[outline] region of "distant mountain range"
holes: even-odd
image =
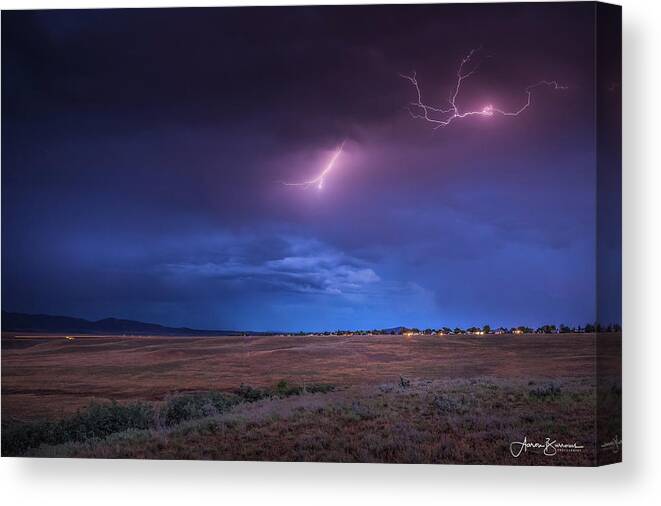
[[[122,319],[110,318],[94,321],[63,316],[38,315],[8,312],[2,310],[1,331],[28,332],[105,334],[154,335],[190,336],[233,335],[241,335],[247,333],[242,331],[212,330],[202,330],[183,327],[178,328],[168,327],[162,325]],[[252,335],[259,335],[259,332],[251,332]]]
[[[95,321],[72,317],[51,315],[16,313],[2,310],[1,328],[2,332],[30,332],[53,333],[90,334],[183,336],[229,336],[246,335],[265,336],[283,334],[277,331],[260,332],[237,330],[217,330],[195,329],[184,327],[172,327],[132,320],[112,318],[107,318]],[[405,328],[400,326],[381,330],[383,334],[401,334]]]

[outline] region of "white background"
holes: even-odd
[[[661,15],[658,0],[623,0],[624,28],[624,183],[624,352],[624,464],[595,469],[527,468],[484,466],[462,466],[192,462],[11,459],[0,459],[0,498],[6,504],[76,505],[81,504],[115,505],[122,504],[288,504],[422,504],[540,504],[647,504],[661,500],[660,358],[660,336],[655,327],[661,326],[661,299],[658,295],[661,216],[659,193],[660,186],[661,112]],[[223,2],[80,0],[0,1],[1,9],[79,7],[123,7],[219,5]],[[322,2],[250,2],[250,4],[317,3]]]

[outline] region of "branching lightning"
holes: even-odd
[[[333,168],[338,158],[342,152],[346,139],[338,147],[335,151],[332,156],[328,163],[324,169],[318,176],[313,179],[307,181],[292,183],[283,182],[284,186],[298,186],[302,187],[307,188],[311,186],[316,186],[320,191],[323,187],[325,178],[330,172]]]
[[[517,116],[530,107],[532,103],[532,95],[534,90],[541,86],[546,86],[556,90],[563,90],[568,88],[555,81],[540,81],[525,88],[524,92],[526,97],[524,104],[518,109],[509,111],[488,104],[477,110],[460,111],[457,105],[457,99],[460,93],[463,82],[477,72],[479,64],[472,64],[477,49],[473,49],[462,59],[456,74],[456,83],[448,100],[449,108],[434,107],[424,103],[415,70],[411,75],[399,74],[402,78],[410,81],[416,90],[417,100],[409,104],[408,110],[413,119],[421,119],[433,124],[435,129],[450,125],[453,121],[471,116],[477,116],[490,117],[496,114],[507,116]]]
[[[533,92],[538,88],[543,86],[556,90],[566,90],[566,86],[561,85],[556,81],[543,80],[528,86],[523,91],[525,100],[521,106],[512,110],[507,110],[492,104],[486,104],[482,108],[474,110],[461,110],[457,104],[461,91],[463,83],[477,72],[480,64],[474,62],[475,56],[479,49],[473,49],[461,60],[456,73],[456,80],[448,100],[448,107],[436,107],[423,102],[422,94],[415,70],[411,75],[399,74],[403,78],[410,82],[416,91],[417,100],[409,103],[407,109],[412,118],[424,120],[434,125],[434,129],[448,126],[454,121],[472,116],[491,117],[495,115],[510,116],[518,116],[530,107],[533,101]],[[289,186],[306,188],[315,187],[319,190],[323,189],[325,179],[334,168],[339,157],[342,153],[346,140],[346,138],[336,149],[325,167],[317,176],[312,179],[299,182],[281,182],[285,186]]]

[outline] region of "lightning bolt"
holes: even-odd
[[[302,187],[307,188],[311,186],[316,186],[319,190],[323,189],[324,180],[326,176],[330,173],[342,151],[346,141],[346,138],[334,152],[328,163],[322,172],[318,176],[313,179],[306,181],[293,183],[283,182],[282,184],[286,186],[298,186]]]
[[[455,120],[473,116],[491,117],[495,114],[506,116],[518,116],[532,105],[532,94],[535,89],[542,86],[546,86],[556,90],[564,90],[568,88],[561,85],[556,81],[550,81],[542,80],[525,88],[524,92],[526,99],[523,105],[518,109],[508,111],[488,104],[477,110],[460,111],[456,102],[461,90],[462,83],[478,71],[479,64],[473,64],[475,53],[479,50],[473,49],[462,59],[456,74],[456,82],[453,91],[448,100],[449,108],[434,107],[424,103],[415,70],[411,75],[399,74],[402,78],[410,81],[416,91],[417,101],[411,102],[407,108],[411,116],[415,119],[421,119],[433,124],[435,129],[448,126]]]

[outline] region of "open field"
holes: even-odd
[[[595,366],[595,334],[560,334],[555,335],[443,336],[207,337],[157,337],[81,336],[71,341],[62,336],[3,336],[2,370],[2,413],[26,418],[70,413],[94,399],[139,400],[158,400],[175,391],[230,390],[244,384],[258,387],[271,385],[282,379],[297,383],[326,382],[340,386],[374,384],[397,381],[400,376],[419,379],[445,379],[487,377],[528,379],[539,378],[592,377]],[[617,355],[619,340],[604,334],[602,353]]]
[[[594,462],[594,436],[596,345],[599,341],[599,375],[617,377],[621,338],[619,334],[585,334],[454,336],[184,337],[60,336],[2,335],[2,415],[4,420],[63,419],[94,401],[140,402],[159,413],[171,404],[173,393],[217,392],[225,397],[206,402],[199,418],[174,425],[164,424],[158,414],[137,431],[115,433],[110,440],[76,441],[31,451],[42,454],[117,457],[364,461],[391,462],[470,462],[589,465]],[[560,461],[532,454],[513,460],[508,443],[524,437],[536,440],[552,437],[571,443],[579,440],[586,448],[579,452],[565,453]],[[267,393],[255,398],[237,392],[242,383]],[[619,387],[606,390],[602,404],[619,400]],[[333,384],[333,392],[311,393],[317,384]],[[298,389],[272,387],[283,380]]]

